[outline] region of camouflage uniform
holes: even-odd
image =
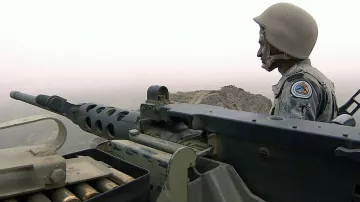
[[[301,8],[289,3],[278,3],[269,7],[260,15],[254,18],[254,21],[260,25],[260,48],[258,52],[258,57],[261,57],[263,68],[270,72],[277,68],[279,64],[295,64],[289,69],[281,74],[284,74],[277,85],[273,86],[273,90],[275,98],[270,114],[290,118],[303,119],[324,122],[329,122],[337,116],[337,108],[335,92],[333,83],[320,72],[316,68],[312,67],[309,57],[316,43],[318,35],[318,28],[315,19],[307,12]]]
[[[308,59],[296,64],[287,71],[280,80],[277,85],[272,86],[275,98],[270,114],[290,118],[303,119],[322,122],[329,122],[337,116],[337,108],[334,84],[315,68],[311,66],[311,61]]]

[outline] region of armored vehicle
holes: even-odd
[[[332,123],[325,123],[292,119],[227,109],[221,107],[199,104],[174,103],[170,101],[167,87],[155,85],[148,88],[146,101],[140,105],[140,110],[129,110],[93,103],[72,104],[60,96],[39,95],[35,96],[15,91],[11,92],[10,97],[66,117],[83,130],[106,139],[95,147],[60,156],[57,151],[66,140],[66,127],[60,120],[48,115],[40,115],[14,120],[0,124],[0,129],[46,120],[54,120],[58,126],[58,135],[52,140],[42,145],[8,148],[0,151],[1,167],[0,200],[9,201],[92,201],[197,202],[349,202],[360,201],[360,132],[352,116],[358,110],[360,105],[356,99],[360,91],[340,108],[340,115]],[[349,111],[350,105],[355,105],[354,110]]]

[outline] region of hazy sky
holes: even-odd
[[[265,0],[242,1],[238,0],[185,0],[177,1],[165,0],[161,1],[157,0],[77,1],[24,1],[10,0],[0,2],[0,36],[1,94],[8,98],[8,92],[14,89],[32,93],[41,91],[47,93],[58,92],[64,90],[99,89],[112,85],[120,89],[133,86],[144,91],[151,84],[165,84],[173,91],[203,88],[204,89],[217,88],[223,85],[233,84],[252,92],[272,95],[271,86],[279,80],[280,74],[276,71],[269,73],[262,69],[260,60],[255,56],[258,49],[258,25],[252,20],[270,5],[279,1]],[[360,14],[356,1],[337,0],[331,1],[300,0],[287,2],[293,3],[309,11],[316,18],[319,28],[319,39],[311,57],[313,64],[335,82],[339,96],[349,96],[360,87],[359,74],[360,41],[358,37],[360,29],[357,25]]]

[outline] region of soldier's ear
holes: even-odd
[[[283,52],[279,50],[270,44],[269,43],[270,47],[270,55],[284,54],[283,53]]]

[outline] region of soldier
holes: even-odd
[[[260,37],[259,41],[260,45],[257,56],[261,58],[263,68],[270,72],[277,67],[282,76],[278,83],[273,86],[274,97],[274,103],[269,115],[274,115],[289,118],[302,119],[323,122],[329,122],[337,116],[337,108],[334,84],[323,74],[318,70],[312,66],[309,57],[316,43],[318,35],[318,28],[315,19],[306,11],[301,8],[289,3],[278,3],[269,7],[260,15],[253,19],[260,27]]]

